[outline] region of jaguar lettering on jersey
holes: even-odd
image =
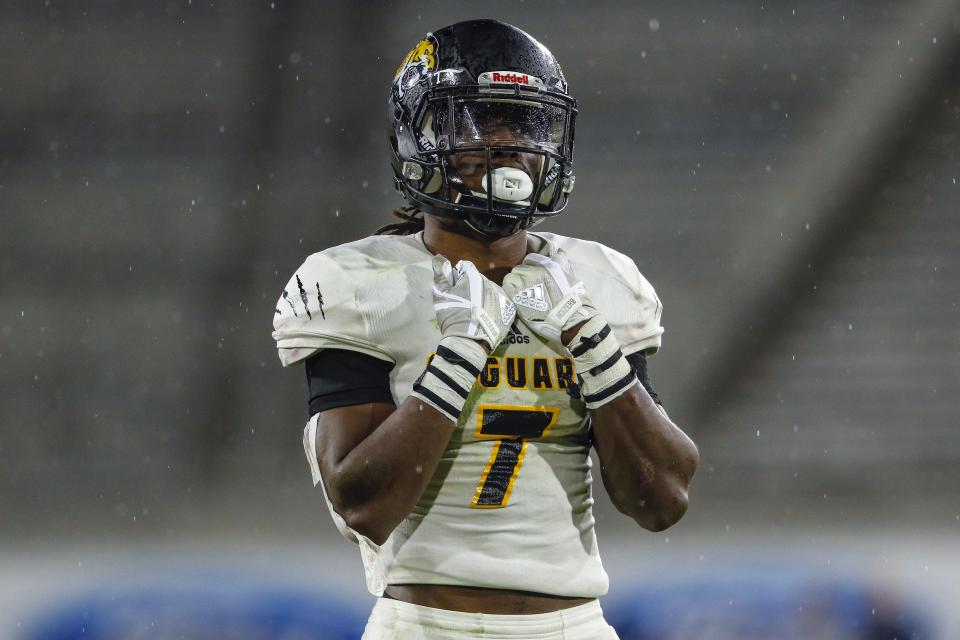
[[[557,390],[568,390],[574,379],[574,370],[573,361],[569,358],[560,356],[556,357],[512,355],[498,356],[492,355],[487,357],[487,362],[479,377],[479,384],[481,388],[489,390],[504,387],[517,390],[530,389],[538,391]]]
[[[479,386],[486,391],[503,387],[516,390],[528,389],[538,391],[547,391],[562,390],[571,393],[576,391],[574,363],[571,358],[560,356],[549,357],[543,356],[505,355],[504,356],[490,355],[478,378]],[[430,353],[426,360],[427,365],[436,353]],[[514,336],[515,343],[521,341]]]

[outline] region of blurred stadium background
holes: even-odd
[[[396,64],[424,32],[464,18],[497,17],[522,27],[554,50],[581,105],[577,138],[577,189],[568,212],[542,229],[601,241],[632,256],[664,301],[664,348],[651,362],[653,379],[672,417],[698,441],[703,459],[686,520],[663,534],[646,533],[615,512],[598,489],[598,533],[613,587],[602,604],[624,639],[763,638],[960,639],[960,184],[960,4],[944,0],[509,2],[32,2],[9,0],[0,6],[0,594],[0,637],[30,640],[73,638],[356,638],[370,606],[357,549],[339,537],[310,482],[299,439],[306,408],[303,373],[281,370],[269,333],[274,301],[290,273],[309,252],[369,234],[400,201],[390,185],[384,118],[386,92]]]

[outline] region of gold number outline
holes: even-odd
[[[498,509],[508,506],[513,489],[523,463],[529,440],[543,439],[558,420],[560,408],[556,407],[523,405],[487,404],[477,404],[477,411],[476,438],[483,440],[496,440],[487,463],[484,469],[471,502],[471,508],[480,509]],[[546,413],[550,414],[549,422],[537,436],[524,438],[517,435],[512,436],[508,433],[494,434],[486,434],[482,432],[484,424],[484,411],[489,410],[527,411],[541,414]],[[504,441],[520,442],[521,446],[503,497],[500,503],[494,504],[478,504],[489,475],[501,452],[501,447]]]

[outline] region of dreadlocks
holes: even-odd
[[[424,225],[423,212],[408,204],[404,204],[396,208],[392,213],[393,216],[400,219],[402,221],[384,225],[375,231],[375,235],[411,235],[424,229]]]

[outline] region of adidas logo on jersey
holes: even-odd
[[[545,288],[542,282],[518,292],[514,297],[514,302],[519,305],[539,311],[546,311],[548,307],[546,300]]]
[[[507,344],[530,344],[530,337],[524,334],[514,325],[512,325],[507,334],[502,341]]]

